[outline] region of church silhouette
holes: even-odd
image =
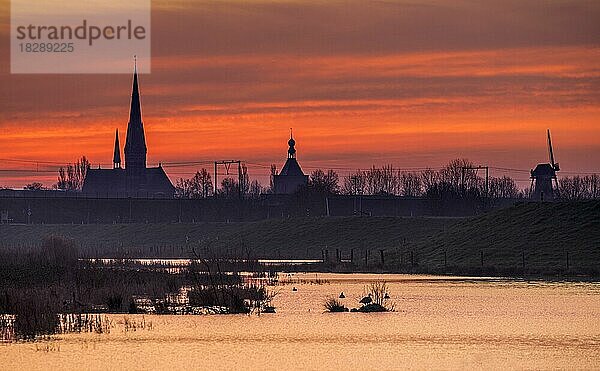
[[[125,167],[121,167],[121,160],[118,131],[116,133],[112,169],[91,168],[87,170],[87,174],[83,185],[82,192],[91,197],[111,197],[120,198],[124,197],[135,198],[173,198],[176,191],[161,165],[157,167],[146,167],[146,160],[147,150],[144,129],[141,114],[141,108],[138,82],[137,65],[134,69],[130,113],[124,150],[125,160]]]
[[[290,132],[290,138],[288,142],[288,147],[289,145],[287,160],[279,174],[273,176],[274,187],[274,194],[292,194],[308,184],[308,176],[304,174],[296,158],[296,148],[295,150],[296,141],[294,140],[292,132]]]

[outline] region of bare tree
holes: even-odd
[[[464,159],[455,159],[449,162],[445,167],[440,170],[440,181],[448,184],[451,188],[453,190],[459,193],[463,191],[474,189],[480,190],[481,180],[477,175],[476,171],[473,169],[474,165],[471,161]]]
[[[388,194],[392,195],[398,193],[398,186],[399,182],[397,177],[397,173],[394,170],[393,165],[385,165],[381,170],[381,184],[380,193]]]
[[[423,191],[423,181],[422,177],[418,173],[410,172],[399,172],[398,176],[400,185],[400,195],[408,197],[417,197],[422,195]]]
[[[259,182],[258,180],[253,180],[250,184],[248,195],[251,198],[257,199],[262,193],[264,193],[264,190],[262,186]]]
[[[191,190],[190,181],[191,180],[187,179],[180,178],[176,180],[175,189],[175,197],[178,198],[186,198],[186,199],[191,197]]]
[[[344,182],[342,186],[342,193],[349,195],[361,195],[365,194],[366,180],[365,175],[363,171],[358,170],[354,173],[349,175],[344,178]]]
[[[600,199],[600,178],[596,173],[591,175],[581,176],[577,175],[570,177],[559,178],[559,193],[561,198],[567,200]]]
[[[334,194],[339,192],[339,177],[337,173],[333,170],[329,170],[325,173],[322,169],[317,169],[311,173],[310,178],[309,187],[314,190],[320,193],[325,193]]]
[[[274,181],[275,177],[277,174],[277,168],[275,164],[271,164],[270,169],[270,178],[269,193],[275,193],[275,188]]]
[[[381,170],[374,166],[365,172],[366,182],[366,192],[371,195],[381,193],[382,187],[382,180],[383,176],[382,175]]]
[[[237,181],[233,178],[229,177],[225,177],[221,182],[221,188],[218,194],[222,197],[231,199],[239,197],[239,185]]]
[[[212,179],[210,174],[204,167],[199,171],[197,171],[193,177],[189,179],[185,179],[181,178],[176,181],[175,187],[176,191],[175,196],[178,198],[196,198],[196,199],[209,197],[213,194]]]
[[[190,188],[191,198],[206,198],[211,196],[213,191],[212,183],[212,179],[210,173],[204,168],[200,169],[190,180]]]
[[[421,177],[423,188],[424,193],[429,193],[429,191],[435,187],[439,182],[440,178],[439,172],[436,171],[432,169],[426,169],[421,172]]]
[[[68,190],[81,190],[88,170],[90,166],[90,163],[85,156],[82,156],[76,163],[67,165],[65,169],[64,167],[59,168],[59,173],[58,180],[55,186],[57,189]]]
[[[500,178],[496,177],[490,177],[489,182],[489,192],[488,196],[491,198],[519,198],[519,191],[517,186],[514,180],[508,176],[504,176]]]
[[[597,199],[600,198],[600,176],[597,174],[593,174],[585,177],[589,179],[589,198],[593,199]]]
[[[241,165],[240,184],[240,192],[242,196],[246,195],[249,193],[250,189],[250,178],[249,178],[247,166],[244,164]]]

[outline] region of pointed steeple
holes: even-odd
[[[135,58],[134,65],[134,72],[133,81],[132,94],[130,110],[130,122],[135,121],[141,121],[141,112],[140,101],[138,81],[137,68],[137,61]]]
[[[120,149],[119,138],[118,129],[116,129],[115,140],[114,150],[113,161],[113,168],[121,168],[121,160]]]
[[[146,169],[146,155],[147,151],[144,130],[141,115],[141,108],[137,70],[137,61],[135,61],[133,81],[129,121],[127,131],[126,141],[124,150],[125,154],[125,167],[127,170]]]

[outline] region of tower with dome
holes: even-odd
[[[275,175],[273,180],[274,190],[274,194],[292,194],[302,187],[306,186],[308,182],[308,176],[304,174],[296,158],[296,150],[295,148],[296,142],[293,137],[293,134],[290,130],[290,138],[288,142],[289,147],[286,162],[279,174]]]

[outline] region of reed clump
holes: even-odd
[[[59,333],[78,332],[88,332],[103,333],[108,331],[110,326],[104,318],[93,313],[128,313],[135,295],[143,294],[155,297],[163,297],[169,293],[175,292],[188,283],[185,276],[152,269],[128,269],[124,267],[80,260],[78,250],[73,241],[57,236],[47,236],[38,247],[20,251],[0,250],[0,337],[1,341],[20,340],[30,340]]]
[[[324,306],[327,312],[348,312],[349,310],[346,306],[341,303],[341,301],[335,298],[329,298],[324,302]]]
[[[245,280],[237,273],[227,274],[223,272],[221,259],[196,259],[188,268],[187,272],[192,279],[193,284],[187,294],[190,306],[195,307],[203,307],[224,308],[224,312],[233,314],[244,313],[249,313],[255,310],[262,311],[269,306],[274,294],[269,293],[265,285]]]
[[[235,259],[196,259],[187,267],[169,267],[162,264],[141,264],[135,261],[124,259],[117,260],[81,259],[77,246],[70,240],[56,236],[48,236],[42,241],[40,246],[18,250],[0,249],[0,340],[28,340],[60,333],[77,332],[105,333],[111,329],[111,323],[101,313],[201,314],[206,313],[248,313],[254,310],[260,311],[268,307],[273,296],[261,280],[248,280],[238,273],[241,266],[256,265],[254,260],[244,259],[240,267]],[[132,323],[128,319],[126,329],[145,328],[145,323]]]
[[[362,306],[352,310],[354,311],[366,313],[377,312],[387,312],[396,310],[394,304],[390,302],[390,299],[387,282],[383,281],[379,281],[370,284],[365,290],[365,295],[359,302]]]

